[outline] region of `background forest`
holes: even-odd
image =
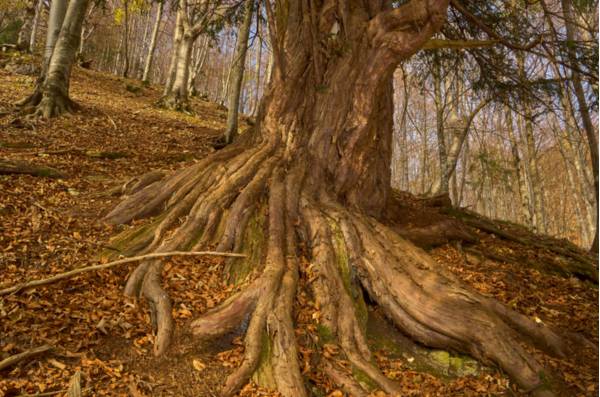
[[[452,38],[454,28],[480,41],[469,48],[433,48],[404,63],[395,75],[395,119],[393,183],[396,188],[421,195],[434,195],[448,191],[454,205],[467,207],[489,217],[518,223],[538,232],[568,239],[583,247],[590,247],[594,239],[597,208],[589,142],[598,135],[598,7],[595,1],[543,1],[513,2],[509,15],[494,21],[481,20],[496,28],[500,37],[490,38],[459,21],[444,32]],[[78,52],[80,60],[94,69],[161,85],[167,82],[176,20],[176,2],[154,2],[142,0],[107,1],[92,4],[86,13]],[[202,34],[193,42],[188,77],[189,92],[223,105],[227,105],[227,95],[230,90],[241,15]],[[14,43],[34,53],[43,51],[49,8],[48,1],[3,0],[0,6],[0,43]],[[263,9],[252,17],[239,104],[242,114],[255,116],[266,84],[272,55]],[[526,51],[513,51],[518,46],[531,47]],[[485,10],[473,10],[484,17]],[[565,19],[565,6],[571,16]],[[499,44],[508,40],[508,47]]]
[[[87,396],[283,396],[287,397],[484,396],[586,397],[598,395],[598,2],[594,0],[297,0],[0,0],[0,397],[46,395]]]

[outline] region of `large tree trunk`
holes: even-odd
[[[198,338],[211,338],[240,328],[246,331],[243,363],[226,379],[222,394],[230,397],[258,372],[256,380],[277,389],[284,396],[306,396],[299,361],[292,314],[300,275],[309,280],[318,314],[312,318],[339,346],[351,366],[389,394],[400,394],[400,386],[384,376],[374,363],[365,337],[363,288],[402,331],[425,345],[464,352],[487,362],[495,362],[524,388],[539,396],[550,396],[545,371],[520,344],[529,341],[560,356],[563,344],[551,330],[464,286],[458,279],[442,272],[426,253],[402,238],[391,225],[395,216],[389,206],[399,200],[389,189],[392,127],[392,75],[399,62],[416,52],[445,21],[447,0],[413,1],[397,8],[381,9],[372,2],[356,1],[339,15],[330,2],[289,2],[285,20],[273,17],[272,10],[268,9],[272,32],[279,32],[279,39],[273,41],[274,61],[272,81],[262,103],[254,132],[243,134],[232,144],[201,161],[133,193],[106,217],[115,224],[161,214],[132,240],[122,239],[127,253],[175,250],[194,250],[214,243],[216,250],[246,252],[245,262],[230,262],[231,269],[248,268],[253,270],[241,291],[191,323]],[[173,329],[170,300],[160,284],[161,261],[142,262],[129,278],[125,293],[148,298],[157,330],[155,354],[167,351]],[[360,395],[367,395],[365,388],[335,363],[325,360],[319,364],[325,372]]]
[[[232,72],[233,83],[228,94],[228,111],[225,135],[225,143],[231,143],[237,134],[238,126],[238,117],[242,84],[244,77],[247,50],[248,48],[248,41],[252,19],[254,4],[254,0],[247,0],[245,7],[245,14],[238,31],[238,39],[233,62],[231,66]]]
[[[42,101],[42,89],[53,52],[60,33],[67,10],[67,0],[53,0],[50,7],[46,37],[46,41],[43,56],[42,66],[32,94],[17,103],[20,106],[27,108],[35,108]]]
[[[64,20],[67,9],[67,0],[52,0],[48,20],[48,25],[46,37],[46,42],[44,52],[44,64],[43,69],[47,69],[49,63]]]
[[[160,105],[166,108],[181,111],[190,111],[188,93],[188,89],[189,77],[191,58],[194,42],[196,38],[185,31],[181,37],[178,44],[172,76],[172,83],[159,102]]]
[[[36,106],[36,114],[45,118],[54,117],[66,112],[74,110],[75,104],[69,97],[69,84],[71,71],[76,57],[82,26],[89,0],[70,0],[63,23],[50,60],[44,82],[41,87],[41,97],[39,102]]]
[[[157,6],[155,21],[152,33],[151,40],[145,62],[143,74],[142,79],[143,82],[149,82],[150,74],[151,67],[154,54],[156,48],[157,40],[158,35],[163,12],[164,2],[160,1]]]

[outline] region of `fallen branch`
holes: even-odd
[[[3,159],[0,159],[0,174],[25,174],[34,176],[56,178],[63,178],[66,176],[64,174],[56,169],[50,167],[34,165],[24,161],[15,161]]]
[[[183,251],[172,251],[174,252],[154,253],[122,259],[108,263],[79,268],[44,279],[30,281],[25,283],[0,290],[0,296],[17,292],[23,290],[53,283],[65,279],[70,278],[79,274],[90,271],[101,270],[120,265],[139,261],[149,259],[176,256],[212,256],[235,257],[247,257],[243,254],[225,252],[203,251],[181,252]]]
[[[11,356],[1,361],[0,362],[0,371],[4,369],[14,365],[24,360],[43,353],[53,349],[53,347],[49,345],[44,345],[39,347],[28,350]]]
[[[64,389],[62,390],[52,391],[40,393],[28,394],[22,394],[16,397],[38,397],[53,396],[59,394],[67,393],[70,390]],[[82,389],[82,393],[84,392],[91,391],[93,387],[88,387],[84,389]]]

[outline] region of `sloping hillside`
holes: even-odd
[[[101,219],[119,200],[120,188],[132,178],[152,170],[173,171],[214,151],[212,146],[224,127],[225,113],[218,105],[194,99],[195,115],[186,115],[154,108],[160,89],[79,68],[72,84],[73,97],[81,106],[79,113],[47,122],[14,115],[10,104],[28,93],[34,78],[0,71],[0,158],[52,167],[65,175],[62,179],[25,175],[0,175],[0,289],[109,259],[120,254],[109,239],[126,228],[106,226]],[[239,287],[222,277],[227,262],[219,258],[169,258],[164,273],[165,286],[171,296],[177,328],[174,345],[165,358],[153,358],[151,322],[144,302],[135,302],[123,296],[122,289],[131,265],[85,274],[43,287],[21,291],[0,297],[0,360],[46,343],[54,349],[0,370],[0,397],[64,391],[75,373],[80,370],[86,395],[177,396],[215,396],[225,375],[240,362],[243,348],[237,334],[214,341],[197,342],[186,329],[189,320],[224,300]],[[449,209],[443,202],[419,199],[401,192],[405,206],[393,209],[399,232],[430,250],[440,266],[484,294],[490,295],[539,322],[553,324],[573,347],[573,354],[560,361],[535,352],[536,356],[565,381],[564,394],[570,396],[590,396],[598,394],[598,313],[597,260],[566,241],[533,235],[519,226],[489,221],[466,211]],[[471,359],[448,352],[423,349],[396,332],[378,312],[368,307],[370,340],[377,360],[388,376],[399,381],[408,396],[522,395],[498,370],[481,366]],[[318,370],[320,356],[336,358],[337,346],[328,343],[314,322],[316,309],[304,288],[297,298],[297,333],[304,373],[311,384],[307,388],[316,396],[342,396],[342,392]],[[241,395],[271,395],[249,384]],[[308,282],[306,274],[301,274],[301,287]]]

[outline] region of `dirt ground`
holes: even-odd
[[[195,116],[156,109],[153,105],[161,92],[155,87],[142,87],[140,83],[77,68],[71,87],[73,97],[82,107],[76,114],[50,121],[32,121],[14,114],[11,104],[31,90],[33,78],[0,71],[0,158],[17,159],[53,167],[68,175],[62,179],[15,175],[0,176],[0,288],[108,260],[107,252],[119,256],[108,240],[126,227],[114,227],[104,224],[101,219],[120,199],[111,191],[133,177],[156,169],[175,170],[203,157],[214,150],[211,145],[224,128],[225,113],[217,105],[194,99]],[[195,341],[188,332],[187,322],[227,298],[237,287],[223,278],[224,260],[216,258],[168,258],[164,273],[164,284],[173,301],[173,313],[177,327],[175,340],[166,357],[154,358],[152,352],[153,333],[146,305],[124,296],[121,291],[133,264],[84,274],[65,281],[0,297],[0,359],[48,343],[54,350],[0,371],[0,397],[45,394],[64,395],[72,376],[80,370],[85,396],[216,396],[224,378],[240,361],[244,350],[238,334],[211,341]],[[437,262],[481,292],[495,297],[522,313],[588,340],[591,344],[579,354],[560,361],[535,352],[543,363],[565,381],[565,396],[589,396],[598,395],[598,325],[598,286],[574,277],[547,274],[522,263],[466,258],[456,246],[446,245],[432,251]],[[392,347],[374,342],[375,357],[388,376],[399,381],[408,396],[477,396],[522,395],[498,370],[486,369],[471,375],[443,376],[414,367],[411,355],[395,354]],[[319,372],[319,356],[336,356],[336,346],[319,343],[309,293],[302,289],[295,305],[300,357],[309,392],[315,396],[342,396],[342,392]],[[478,249],[491,249],[500,253],[523,248],[480,231]],[[253,396],[275,395],[250,383],[240,395]],[[528,250],[531,261],[542,260],[547,253]],[[301,286],[308,282],[306,273],[301,274]],[[373,396],[384,396],[382,392],[374,391]]]

